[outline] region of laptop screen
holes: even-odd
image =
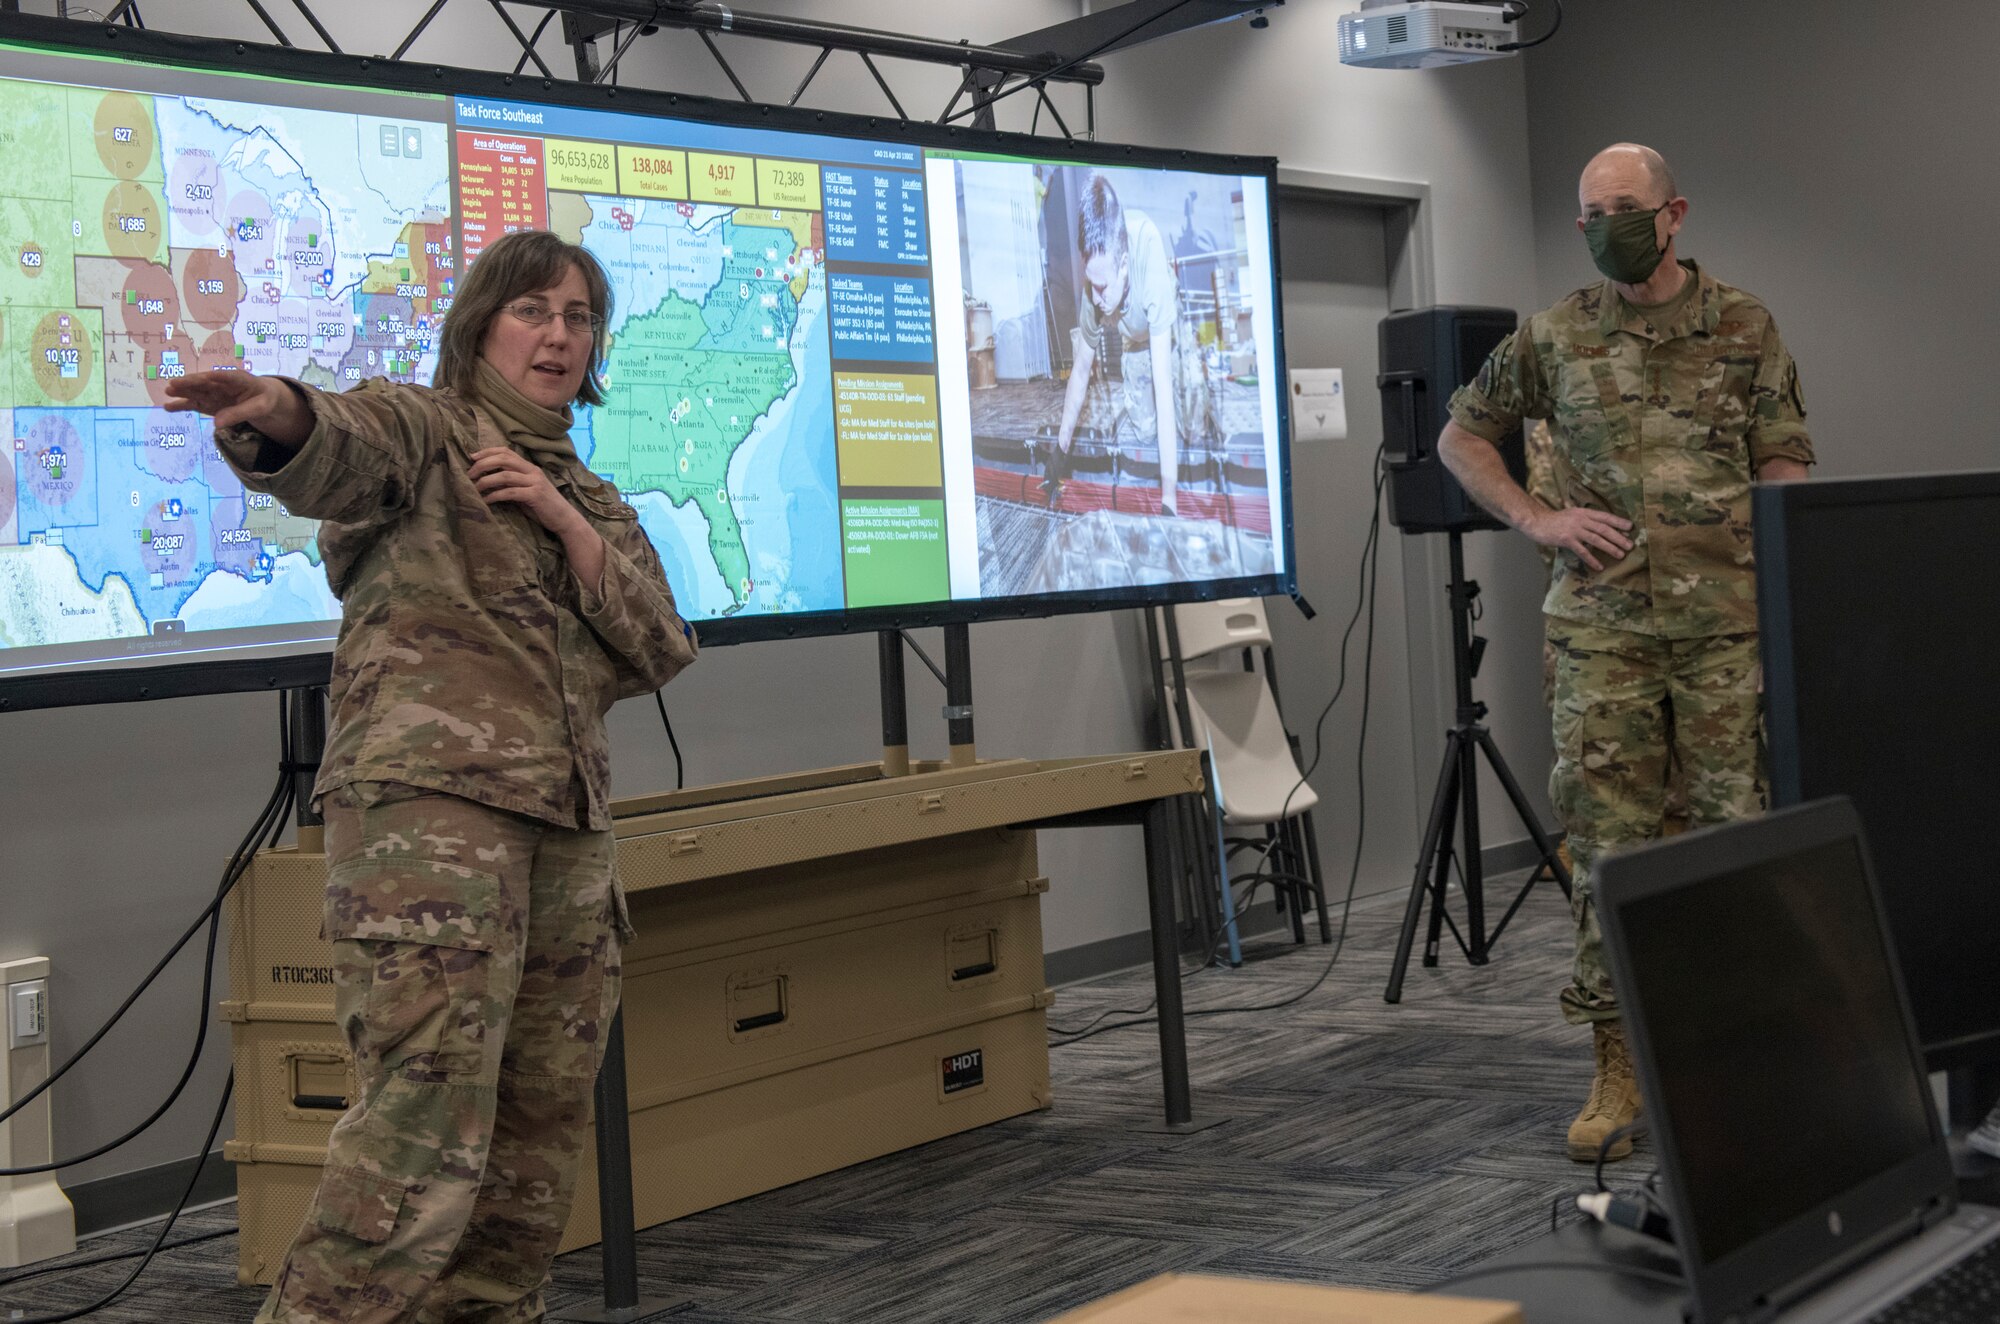
[[[1629,966],[1620,972],[1642,1003],[1662,1098],[1647,1103],[1664,1111],[1681,1155],[1683,1249],[1709,1264],[1934,1145],[1923,1079],[1916,1068],[1860,851],[1853,839],[1837,839],[1622,903],[1621,915]]]

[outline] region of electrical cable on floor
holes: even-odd
[[[133,1258],[147,1254],[146,1247],[127,1251],[107,1253],[54,1265],[28,1269],[0,1278],[0,1289],[35,1278],[64,1273]],[[239,1234],[240,1229],[232,1226],[175,1240],[158,1246],[154,1253],[163,1253]]]
[[[1366,614],[1360,724],[1357,742],[1357,826],[1349,879],[1333,951],[1320,975],[1303,991],[1272,1003],[1192,1009],[1184,1012],[1184,1018],[1277,1010],[1300,1002],[1326,983],[1344,949],[1365,839],[1365,744],[1372,691],[1372,676],[1381,525],[1381,497],[1388,473],[1383,463],[1386,446],[1379,446],[1374,458],[1373,511],[1359,566],[1359,582],[1356,609],[1341,637],[1339,677],[1336,688],[1315,723],[1315,755],[1284,801],[1278,821],[1285,819],[1293,798],[1306,783],[1324,753],[1323,724],[1344,691],[1347,681],[1348,645],[1356,626]],[[1101,1017],[1049,1047],[1062,1048],[1111,1031],[1156,1023],[1157,1016],[1103,1024]],[[1262,875],[1272,855],[1267,851],[1257,873]],[[1258,882],[1254,874],[1250,890],[1253,895]],[[1211,944],[1210,962],[1218,945]],[[1064,1033],[1051,1026],[1051,1033]]]
[[[233,1070],[223,1089],[206,1136],[196,1157],[194,1167],[175,1207],[165,1220],[152,1245],[143,1252],[143,1258],[117,1287],[88,1305],[49,1315],[26,1316],[10,1312],[7,1317],[9,1324],[64,1324],[100,1310],[117,1300],[146,1270],[161,1251],[174,1225],[189,1203],[219,1133],[233,1090],[234,1076]]]
[[[1599,1193],[1607,1193],[1609,1189],[1604,1179],[1604,1170],[1611,1149],[1619,1142],[1637,1135],[1645,1127],[1642,1119],[1636,1119],[1614,1129],[1603,1137],[1598,1148],[1593,1172],[1595,1189]]]
[[[1046,1026],[1047,1033],[1066,1036],[1083,1034],[1113,1016],[1125,1015],[1130,1016],[1142,1015],[1152,1009],[1157,1000],[1156,995],[1139,1008],[1116,1008],[1105,1010],[1081,1027],[1068,1028],[1051,1025]],[[1219,949],[1222,935],[1218,935],[1217,941],[1212,943],[1205,960],[1191,968],[1183,965],[1178,972],[1182,983],[1216,968],[1215,957]],[[1250,903],[1247,898],[1233,913],[1239,919],[1247,912]]]
[[[278,780],[261,813],[232,856],[214,897],[113,1013],[74,1053],[37,1085],[0,1112],[0,1122],[6,1122],[28,1104],[49,1090],[97,1046],[203,927],[208,928],[194,1044],[178,1081],[164,1100],[146,1118],[120,1136],[81,1154],[40,1164],[0,1168],[0,1177],[37,1175],[72,1167],[116,1150],[151,1128],[179,1099],[196,1070],[207,1035],[221,907],[261,847],[276,844],[287,824],[295,793],[287,695],[279,693],[280,771]]]

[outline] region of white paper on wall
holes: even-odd
[[[1342,369],[1293,369],[1289,373],[1292,395],[1290,412],[1294,442],[1344,440],[1347,435]]]

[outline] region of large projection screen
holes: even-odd
[[[340,613],[318,564],[316,525],[243,488],[215,455],[203,420],[162,410],[166,382],[190,370],[236,366],[342,390],[372,376],[428,383],[452,291],[487,242],[516,227],[548,228],[591,249],[612,277],[605,406],[579,409],[573,437],[583,462],[618,483],[659,551],[683,611],[710,644],[1290,591],[1294,585],[1274,220],[1275,162],[994,134],[179,38],[0,14],[0,533],[0,710],[321,682]]]

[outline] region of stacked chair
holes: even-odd
[[[1312,813],[1318,797],[1300,773],[1297,738],[1286,728],[1279,705],[1273,645],[1263,601],[1253,597],[1149,609],[1147,623],[1154,684],[1155,739],[1160,747],[1204,750],[1210,795],[1208,815],[1186,814],[1178,825],[1184,874],[1183,902],[1190,927],[1212,956],[1225,944],[1232,967],[1242,962],[1238,920],[1248,911],[1258,886],[1270,885],[1280,911],[1288,914],[1295,942],[1306,941],[1305,914],[1314,910],[1321,942],[1333,940]]]

